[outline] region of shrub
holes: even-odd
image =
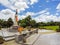
[[[55,30],[58,32],[60,32],[60,24],[58,29]]]
[[[60,29],[56,29],[57,32],[60,32]]]
[[[0,29],[1,31],[1,26]]]
[[[0,44],[3,44],[4,42],[4,40],[2,36],[0,36]]]
[[[0,31],[2,27],[0,24]]]

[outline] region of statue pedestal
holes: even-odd
[[[12,26],[9,30],[9,32],[18,32],[18,30],[19,26]]]

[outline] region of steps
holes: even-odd
[[[36,40],[37,42],[38,37],[39,39],[40,34],[34,34],[32,35],[26,39],[26,43],[23,44],[30,45],[31,45],[35,43]]]

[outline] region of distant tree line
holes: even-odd
[[[51,21],[49,22],[45,22],[47,23],[42,22],[38,22],[39,25],[42,26],[55,26],[60,25],[60,22],[55,22]]]
[[[30,15],[28,16],[27,17],[23,19],[18,21],[18,25],[24,27],[24,28],[29,26],[35,28],[42,26],[55,26],[59,25],[60,27],[60,22],[52,22],[54,21],[46,22],[38,22],[38,23],[34,20],[32,19]],[[10,17],[7,21],[0,19],[0,27],[5,28],[6,28],[10,27],[14,24],[12,19]]]
[[[13,24],[13,22],[11,18],[10,17],[7,21],[0,19],[0,28],[7,28],[12,26]]]
[[[29,26],[37,28],[37,27],[44,26],[55,26],[60,25],[60,22],[52,22],[54,21],[46,22],[38,22],[38,23],[34,20],[32,20],[30,15],[28,16],[24,19],[18,21],[18,25],[23,26],[21,27],[25,27]]]

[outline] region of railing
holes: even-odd
[[[15,36],[15,40],[16,42],[21,44],[22,43],[26,43],[26,38],[27,38],[33,34],[38,33],[38,29],[33,30],[29,31],[28,31],[24,33],[22,33],[22,34],[18,36],[18,35]]]

